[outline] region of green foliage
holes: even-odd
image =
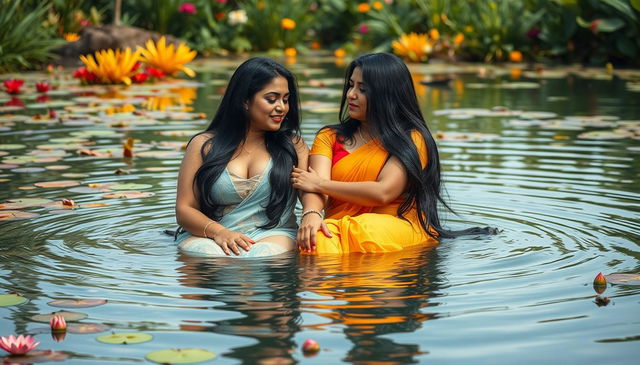
[[[33,5],[26,1],[14,0],[0,0],[0,36],[0,72],[4,72],[33,67],[37,63],[44,62],[53,57],[51,50],[65,42],[62,40],[56,39],[54,29],[44,27],[43,24],[48,7],[48,3],[39,3]]]

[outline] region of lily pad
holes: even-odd
[[[627,131],[621,130],[611,130],[607,131],[594,131],[582,133],[577,136],[577,138],[584,139],[597,139],[602,140],[619,139],[623,139],[632,137],[633,133]]]
[[[49,165],[44,167],[48,170],[63,170],[71,168],[71,166],[69,165]]]
[[[606,280],[610,283],[614,284],[635,285],[640,285],[640,274],[622,273],[613,274],[605,275]]]
[[[112,199],[130,199],[143,198],[150,197],[155,195],[156,194],[151,192],[129,191],[121,191],[119,192],[110,193],[104,194],[102,196],[103,198]]]
[[[186,364],[206,361],[214,359],[216,355],[208,350],[192,348],[185,348],[181,349],[169,349],[154,351],[144,355],[147,360],[162,364]]]
[[[84,319],[88,317],[88,315],[83,313],[63,311],[59,311],[46,314],[41,314],[35,315],[31,317],[32,320],[38,322],[44,322],[49,323],[53,316],[58,315],[62,316],[65,320],[70,322],[77,321]]]
[[[74,105],[74,103],[69,101],[59,100],[53,100],[55,101],[50,101],[48,102],[31,104],[27,105],[27,108],[32,109],[39,109],[56,108]]]
[[[16,168],[11,170],[12,172],[23,173],[35,173],[45,171],[45,168],[39,167],[24,167],[22,168]]]
[[[26,147],[26,145],[20,144],[0,144],[0,150],[9,150],[22,149]]]
[[[0,307],[18,305],[23,303],[27,301],[27,299],[17,294],[1,294],[0,297]]]
[[[58,361],[62,361],[68,359],[69,355],[64,353],[51,350],[34,350],[22,355],[15,355],[9,356],[2,358],[4,364],[31,364],[39,362]]]
[[[170,158],[177,157],[175,158],[182,156],[182,153],[181,153],[177,151],[168,151],[164,150],[162,151],[147,151],[136,153],[135,152],[135,156],[142,157],[165,158]]]
[[[54,300],[47,303],[49,305],[54,307],[71,308],[84,308],[97,306],[102,305],[107,303],[107,299],[92,299],[66,299]]]
[[[109,325],[97,323],[69,323],[67,326],[67,332],[77,334],[91,334],[103,332],[110,330],[111,328]]]
[[[0,203],[0,209],[21,209],[31,207],[43,206],[53,201],[49,199],[37,198],[20,198],[18,199],[10,199],[5,203]]]
[[[135,344],[140,343],[147,342],[152,340],[153,336],[149,334],[140,332],[129,332],[115,333],[107,335],[100,336],[96,338],[99,342],[110,344]]]
[[[36,186],[46,188],[58,188],[75,186],[80,184],[80,182],[75,180],[63,180],[59,181],[41,182],[40,182],[33,184]]]
[[[26,212],[15,210],[3,210],[5,211],[0,211],[0,221],[7,220],[22,219],[26,219],[36,217],[40,215],[36,213]]]
[[[115,190],[139,190],[151,188],[153,186],[150,184],[142,184],[130,183],[128,184],[122,184],[114,185],[110,186],[110,189]]]

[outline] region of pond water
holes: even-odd
[[[53,349],[68,358],[51,363],[80,364],[146,364],[145,353],[166,348],[201,348],[217,353],[211,364],[303,364],[498,363],[629,363],[640,354],[640,287],[635,280],[611,285],[599,296],[609,298],[609,305],[598,306],[592,281],[599,272],[640,274],[640,98],[629,71],[612,77],[603,71],[566,70],[530,73],[479,65],[435,65],[411,67],[417,81],[436,72],[454,78],[447,83],[428,86],[417,83],[418,95],[431,131],[437,136],[449,200],[458,215],[447,214],[448,226],[489,225],[501,228],[499,235],[445,240],[437,247],[390,254],[331,257],[288,256],[258,260],[190,257],[179,253],[163,230],[175,228],[173,206],[182,145],[211,118],[229,76],[240,60],[204,60],[196,64],[198,79],[129,88],[79,87],[66,70],[63,76],[36,74],[18,75],[25,79],[24,110],[0,106],[0,203],[0,258],[0,294],[19,291],[28,301],[24,304],[0,307],[0,335],[34,334],[40,349]],[[309,144],[320,126],[336,122],[343,66],[330,59],[300,60],[290,66],[299,76],[304,113],[303,134]],[[113,345],[98,342],[95,337],[111,333],[68,333],[56,342],[46,324],[32,317],[61,309],[48,304],[55,299],[108,299],[103,306],[63,309],[88,315],[79,323],[95,323],[112,332],[146,332],[154,339],[141,344]],[[32,84],[44,78],[60,86],[47,101],[38,100]],[[314,356],[304,356],[299,347],[308,337],[318,341],[322,349]],[[122,158],[122,143],[128,137],[136,138],[133,158]],[[75,201],[75,210],[61,203],[62,198]],[[0,104],[17,104],[4,94]],[[51,120],[46,105],[57,113]]]

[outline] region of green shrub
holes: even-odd
[[[43,23],[48,7],[47,3],[39,3],[35,5],[19,0],[0,0],[0,36],[0,73],[33,67],[37,63],[42,63],[54,57],[50,50],[64,43],[62,39],[56,39],[54,29],[44,27]]]

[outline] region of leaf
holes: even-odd
[[[111,328],[109,325],[97,323],[69,323],[67,326],[67,332],[77,334],[91,334],[103,332],[110,330]]]
[[[149,334],[140,332],[127,332],[117,333],[113,333],[108,335],[100,336],[95,339],[100,342],[110,344],[134,344],[146,342],[153,340],[153,336]]]
[[[34,185],[39,187],[48,188],[58,188],[75,186],[80,184],[80,182],[79,181],[71,180],[63,180],[59,181],[43,182],[35,183]]]
[[[600,32],[613,32],[623,27],[625,23],[624,22],[624,21],[618,18],[607,18],[603,19],[600,19],[600,21],[597,26],[597,31]]]
[[[630,3],[632,7],[638,11],[640,11],[640,0],[630,0]]]
[[[181,349],[168,349],[150,352],[144,356],[147,360],[162,364],[186,364],[206,361],[214,359],[216,355],[208,350],[191,348],[185,348]]]
[[[141,190],[150,188],[153,186],[150,184],[144,184],[131,183],[127,184],[121,184],[109,186],[111,190]]]
[[[605,277],[609,283],[613,284],[636,285],[640,285],[640,274],[624,273],[615,273],[613,274],[605,275]]]
[[[105,194],[102,195],[103,198],[111,199],[115,198],[116,199],[130,199],[143,198],[150,197],[155,195],[155,193],[150,192],[128,191],[120,191],[122,192],[117,192]]]
[[[5,211],[0,211],[0,221],[7,220],[22,219],[26,219],[36,217],[40,215],[36,213],[26,212],[15,210],[3,210]]]
[[[32,321],[49,323],[51,319],[55,315],[59,315],[63,317],[67,321],[78,321],[84,319],[88,317],[88,315],[83,313],[64,311],[59,311],[46,314],[39,314],[31,317]]]
[[[107,303],[107,299],[61,299],[59,300],[54,300],[47,303],[49,305],[54,307],[73,308],[81,308],[92,307],[102,305]]]
[[[16,294],[1,294],[0,297],[0,307],[18,305],[23,303],[27,301],[27,299],[20,295]]]

